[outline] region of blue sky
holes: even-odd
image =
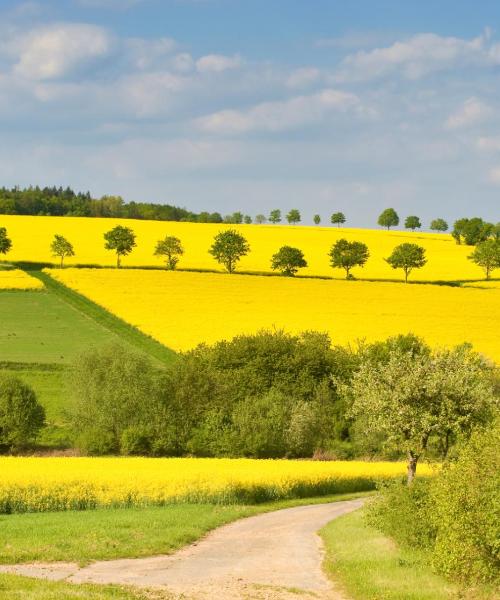
[[[330,214],[341,209],[352,226],[372,226],[383,207],[392,206],[403,216],[417,213],[423,220],[478,215],[497,222],[500,218],[500,37],[500,2],[351,0],[49,0],[28,2],[0,0],[0,185],[68,185],[95,195],[120,194],[127,200],[167,202],[195,210],[241,211],[254,215],[275,208],[300,208],[306,223],[318,212],[326,223]]]

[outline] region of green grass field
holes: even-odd
[[[391,539],[366,524],[362,509],[341,517],[331,522],[320,532],[327,551],[324,566],[326,571],[336,582],[340,582],[347,596],[353,600],[492,600],[499,598],[488,588],[466,590],[447,581],[433,572],[428,558],[425,554],[415,550],[400,549]]]

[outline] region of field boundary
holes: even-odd
[[[46,290],[51,293],[113,333],[117,335],[136,348],[165,364],[172,362],[176,356],[175,352],[134,327],[84,296],[64,285],[42,271],[46,264],[27,263],[17,263],[18,267],[44,283]]]

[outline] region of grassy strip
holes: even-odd
[[[493,600],[495,597],[490,589],[485,588],[470,590],[465,590],[433,573],[427,557],[424,553],[418,551],[398,548],[392,540],[365,523],[363,511],[356,511],[331,522],[320,532],[327,551],[324,567],[333,580],[339,582],[352,600],[443,600],[447,599],[474,600]]]
[[[121,586],[82,584],[78,585],[52,581],[40,580],[12,575],[0,574],[0,600],[167,600],[172,597],[166,594],[135,590]]]
[[[168,348],[98,305],[93,302],[84,296],[67,287],[40,270],[33,270],[28,272],[43,282],[46,288],[49,292],[53,293],[66,302],[110,331],[118,335],[141,351],[153,357],[163,363],[169,363],[173,361],[176,355],[174,351]]]
[[[0,563],[9,564],[37,561],[68,561],[85,563],[91,560],[149,556],[170,553],[198,539],[214,528],[240,518],[279,509],[308,504],[315,504],[352,499],[368,494],[344,494],[318,498],[309,498],[276,502],[255,506],[187,505],[170,505],[163,507],[120,509],[102,509],[82,512],[46,513],[0,516],[0,529],[2,533],[0,544]]]

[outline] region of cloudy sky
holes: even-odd
[[[67,185],[96,194],[120,194],[127,200],[167,202],[195,210],[242,211],[254,215],[275,208],[300,208],[307,223],[317,211],[326,220],[332,211],[345,211],[350,225],[371,226],[382,209],[393,205],[402,215],[417,214],[424,220],[477,215],[496,221],[500,219],[500,30],[500,2],[453,0],[406,2],[387,0],[50,0],[28,2],[0,0],[0,185]]]

